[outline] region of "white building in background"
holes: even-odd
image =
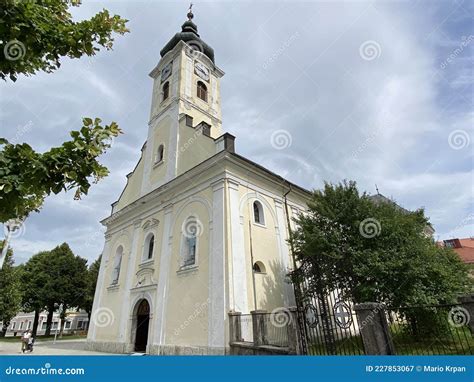
[[[84,311],[68,311],[65,321],[63,334],[74,334],[87,331],[88,327],[88,314]],[[21,336],[22,332],[28,329],[33,329],[34,316],[34,312],[25,313],[20,312],[11,320],[6,332],[6,336]],[[37,336],[45,335],[47,318],[48,311],[42,311],[39,316],[39,319],[37,331]],[[59,314],[55,312],[53,316],[51,334],[60,329],[59,324],[60,319]],[[3,325],[0,321],[0,329]]]
[[[305,209],[309,192],[236,153],[233,135],[222,133],[220,83],[224,72],[215,65],[214,50],[200,38],[191,11],[181,30],[161,49],[161,59],[149,75],[154,80],[148,134],[137,165],[127,177],[127,183],[120,197],[112,206],[112,214],[102,222],[107,227],[88,340],[90,349],[118,352],[144,351],[156,354],[225,354],[228,344],[228,311],[247,313],[257,309],[273,310],[278,307],[294,305],[293,289],[285,277],[292,263],[287,242],[289,221]],[[277,136],[260,136],[274,146],[276,156],[289,135],[277,130]]]

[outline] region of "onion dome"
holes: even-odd
[[[174,35],[168,43],[164,47],[160,52],[161,58],[170,51],[181,41],[187,43],[193,50],[198,51],[202,53],[208,57],[215,64],[214,55],[214,49],[204,42],[199,36],[197,26],[192,20],[194,16],[191,9],[192,4],[187,15],[188,20],[183,23],[182,27],[182,31]]]

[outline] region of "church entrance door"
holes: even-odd
[[[148,340],[148,334],[150,314],[150,307],[147,300],[142,300],[139,304],[136,315],[136,326],[135,348],[134,350],[138,352],[145,352]]]

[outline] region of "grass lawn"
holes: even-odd
[[[448,332],[438,336],[432,336],[421,338],[417,338],[402,331],[394,334],[392,331],[392,336],[396,351],[397,354],[402,355],[465,355],[474,354],[474,338],[467,327],[460,328],[453,328]]]
[[[442,335],[422,338],[417,338],[410,335],[399,326],[394,331],[394,325],[391,326],[392,338],[397,355],[465,355],[474,354],[474,338],[467,327],[457,328],[453,328]],[[361,337],[358,335],[335,341],[335,355],[364,355],[365,353]],[[322,338],[314,338],[309,340],[308,349],[310,355],[325,355],[329,354]]]
[[[346,338],[337,340],[335,342],[335,355],[364,355],[364,349],[361,336],[351,336]],[[327,355],[328,353],[325,345],[321,338],[319,339],[315,339],[308,344],[308,348],[309,354],[314,355]]]

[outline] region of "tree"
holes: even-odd
[[[309,213],[298,217],[296,221],[298,228],[292,235],[292,242],[299,268],[292,273],[294,282],[299,282],[303,277],[308,283],[307,294],[326,294],[338,288],[343,297],[357,303],[366,302],[382,302],[392,306],[401,306],[452,303],[461,294],[466,292],[472,283],[468,276],[467,270],[455,253],[448,249],[438,247],[432,238],[425,236],[424,231],[428,222],[423,210],[412,212],[404,210],[393,202],[383,203],[376,203],[365,193],[360,195],[354,182],[344,182],[338,185],[326,184],[322,191],[314,191],[309,205]]]
[[[119,135],[121,131],[115,122],[102,128],[100,118],[93,119],[84,118],[82,130],[70,132],[73,139],[44,153],[37,153],[27,144],[11,144],[6,140],[0,138],[0,203],[2,207],[0,211],[0,222],[6,223],[8,229],[6,240],[9,244],[11,220],[22,222],[32,211],[38,211],[43,204],[46,197],[52,193],[56,194],[64,190],[75,190],[75,199],[79,199],[83,194],[87,194],[92,182],[96,183],[108,174],[108,169],[96,159],[110,147],[111,139]],[[5,248],[0,259],[0,269],[5,257]]]
[[[69,12],[69,6],[80,6],[80,0],[47,0],[31,0],[27,1],[9,0],[3,0],[3,4],[0,8],[0,34],[1,38],[0,47],[3,52],[0,62],[0,78],[16,81],[18,74],[31,75],[39,71],[52,72],[60,67],[60,61],[61,57],[78,58],[84,55],[93,56],[102,47],[108,50],[112,48],[114,40],[113,33],[123,34],[127,32],[126,20],[117,15],[112,16],[105,9],[88,19],[77,22],[73,21],[72,16]]]
[[[18,273],[14,266],[13,253],[9,247],[6,257],[4,267],[0,271],[0,320],[3,324],[2,328],[0,332],[0,337],[4,337],[11,319],[19,312],[21,305],[21,293]]]
[[[86,259],[74,255],[67,243],[63,243],[52,250],[41,252],[31,257],[25,265],[22,275],[24,282],[25,291],[24,298],[24,305],[30,309],[35,311],[35,319],[33,329],[34,335],[36,334],[37,324],[37,318],[42,309],[48,310],[45,335],[50,335],[51,331],[53,315],[60,306],[64,315],[68,309],[80,306],[86,293],[87,272]]]
[[[87,273],[87,281],[86,292],[81,306],[88,314],[89,322],[90,322],[95,292],[100,266],[102,255],[100,255],[89,267]]]
[[[47,251],[43,251],[34,255],[24,264],[19,267],[20,269],[21,286],[23,291],[22,296],[22,306],[24,311],[29,312],[34,311],[34,318],[32,332],[33,337],[36,337],[39,321],[40,312],[44,310],[46,298],[50,290],[44,289],[48,279],[47,267],[48,268],[47,258],[49,254]]]
[[[108,174],[107,169],[96,161],[110,146],[110,139],[122,133],[114,122],[102,128],[100,119],[84,118],[82,130],[71,132],[72,140],[41,154],[36,152],[27,144],[12,144],[0,137],[0,220],[7,228],[6,245],[0,256],[0,270],[5,258],[11,231],[23,221],[31,212],[40,210],[46,196],[68,189],[76,189],[76,199],[87,192],[90,186],[90,177],[96,182]],[[127,33],[126,20],[116,15],[111,16],[105,9],[87,20],[75,22],[69,12],[69,6],[80,6],[80,0],[37,0],[22,1],[14,0],[5,0],[0,7],[0,47],[3,53],[0,57],[0,79],[16,81],[19,74],[31,75],[39,71],[50,73],[59,68],[61,57],[78,58],[84,55],[92,56],[102,47],[108,50],[113,48],[114,33],[122,34]]]
[[[57,194],[62,191],[75,189],[75,198],[77,199],[88,192],[91,184],[89,177],[93,176],[93,183],[97,182],[108,174],[108,169],[97,161],[97,157],[104,153],[110,146],[110,139],[119,135],[121,131],[115,122],[102,128],[100,119],[84,118],[82,130],[70,132],[73,139],[44,153],[37,153],[27,144],[10,144],[6,139],[0,139],[0,144],[3,148],[0,152],[0,202],[2,206],[0,213],[0,222],[5,222],[11,219],[27,217],[32,211],[38,211],[47,196],[53,193]]]
[[[62,317],[61,332],[63,328],[65,315],[69,308],[77,307],[81,305],[86,294],[87,280],[87,272],[86,259],[74,255],[67,243],[64,243],[50,251],[47,257],[48,269],[48,280],[44,288],[48,291],[45,302],[48,312],[45,336],[50,334],[53,315],[54,311],[60,307],[63,314]]]

